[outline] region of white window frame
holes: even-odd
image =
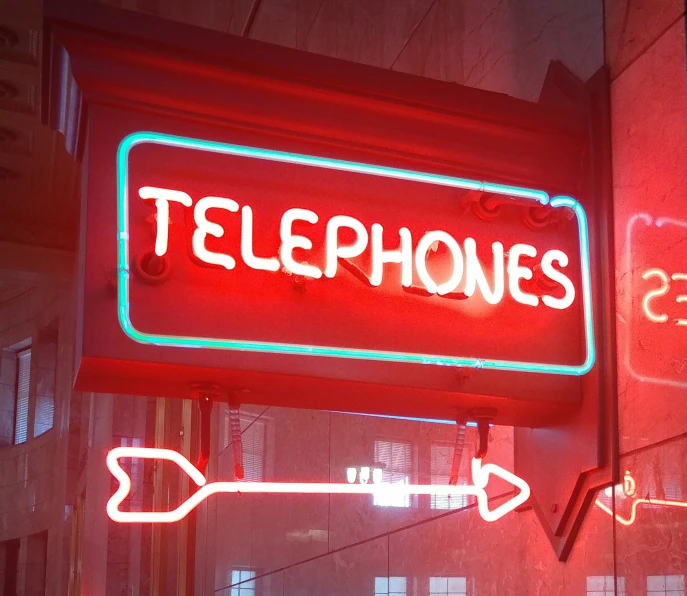
[[[256,583],[255,578],[257,574],[256,570],[250,568],[241,567],[237,568],[232,568],[230,575],[230,596],[256,596]],[[254,581],[246,581],[251,579]]]
[[[431,576],[429,579],[429,596],[467,596],[468,589],[467,578],[463,576]]]
[[[374,580],[374,587],[373,592],[374,596],[407,596],[407,578],[402,576],[377,576]]]
[[[617,582],[618,590],[617,595],[615,589],[616,584],[614,575],[608,575],[604,576],[587,576],[586,581],[586,592],[587,596],[626,596],[625,587],[625,577],[618,577]]]
[[[15,351],[15,370],[14,407],[14,426],[12,443],[15,445],[26,443],[29,438],[29,416],[31,385],[31,376],[32,347],[30,342],[27,346]],[[26,385],[22,384],[22,376],[23,366],[28,367],[27,377],[25,381]],[[20,409],[20,405],[25,406]]]
[[[673,574],[675,575],[647,576],[647,596],[685,596],[685,579],[684,575]]]

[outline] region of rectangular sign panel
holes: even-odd
[[[139,131],[124,138],[117,152],[118,316],[121,327],[133,341],[149,345],[467,367],[578,376],[589,371],[594,361],[588,234],[585,211],[573,197],[550,197],[544,191],[321,157]]]

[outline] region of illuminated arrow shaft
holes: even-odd
[[[508,471],[493,464],[482,465],[481,460],[473,458],[472,469],[474,485],[422,485],[377,483],[363,484],[275,482],[231,482],[221,481],[208,483],[202,473],[178,452],[165,449],[132,447],[118,447],[107,454],[106,464],[113,475],[121,484],[107,504],[107,515],[114,521],[124,523],[169,523],[179,521],[211,495],[221,493],[238,494],[247,493],[296,494],[337,494],[382,495],[389,498],[413,495],[433,495],[446,496],[471,495],[476,497],[480,515],[487,521],[495,521],[521,505],[529,498],[530,490],[526,482]],[[181,467],[200,488],[175,509],[167,512],[121,511],[118,507],[131,492],[131,479],[118,463],[120,458],[142,458],[172,461]],[[485,489],[490,474],[496,475],[514,485],[520,492],[493,510],[489,509],[488,497]]]
[[[648,498],[642,498],[634,500],[631,505],[630,516],[627,518],[622,517],[618,512],[614,515],[611,508],[604,504],[598,497],[596,500],[596,505],[610,516],[614,517],[620,523],[626,526],[632,525],[636,521],[637,509],[641,504],[686,508],[687,508],[687,502],[667,500]]]

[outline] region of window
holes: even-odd
[[[647,576],[647,596],[685,596],[685,581],[683,575],[669,575],[665,576]]]
[[[256,572],[252,570],[242,569],[234,569],[231,573],[231,596],[255,596],[256,591],[255,587],[255,583]]]
[[[33,436],[37,437],[53,428],[56,382],[57,348],[57,320],[50,325],[40,330],[35,347],[34,354],[35,364],[34,368],[36,376],[34,429]]]
[[[2,349],[0,361],[0,445],[20,444],[26,442],[28,434],[29,397],[31,374],[31,339],[29,338],[12,346]]]
[[[454,451],[454,446],[449,444],[431,444],[431,483],[439,485],[447,485],[449,482]],[[468,495],[457,494],[448,496],[444,495],[430,495],[430,505],[432,509],[456,509],[464,507],[468,505]],[[458,485],[467,485],[467,478],[459,476]]]
[[[16,354],[16,378],[15,401],[14,445],[26,442],[28,429],[28,415],[31,363],[31,348],[26,348]]]
[[[375,577],[374,590],[374,596],[406,596],[406,577]]]
[[[429,596],[467,596],[467,581],[465,577],[430,577],[429,582]]]
[[[622,576],[617,578],[617,583],[618,591],[616,595],[614,576],[587,576],[587,596],[626,596],[625,587],[625,580]]]
[[[666,450],[657,455],[657,460],[654,461],[651,472],[647,473],[644,482],[638,481],[638,488],[643,492],[647,493],[650,498],[665,500],[683,501],[682,486],[682,470],[678,462],[672,460],[670,452]],[[661,507],[661,505],[656,505],[656,507]]]
[[[393,484],[409,484],[411,474],[411,447],[409,443],[376,440],[374,458],[376,464],[381,464],[382,470],[382,482]],[[410,507],[410,495],[382,494],[373,494],[373,504],[379,506]]]
[[[244,481],[257,482],[263,481],[265,473],[265,459],[266,425],[264,421],[247,414],[240,414],[242,434]],[[228,449],[230,452],[231,437],[230,414],[228,408],[225,412],[221,451]]]

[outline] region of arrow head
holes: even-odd
[[[481,459],[474,458],[472,461],[472,475],[475,486],[483,490],[478,496],[478,507],[481,515],[485,521],[495,521],[512,511],[523,504],[529,499],[531,491],[526,481],[505,469],[494,464],[490,464],[482,465]],[[488,497],[485,491],[491,474],[495,475],[513,485],[513,486],[520,491],[504,503],[492,510],[489,509]]]

